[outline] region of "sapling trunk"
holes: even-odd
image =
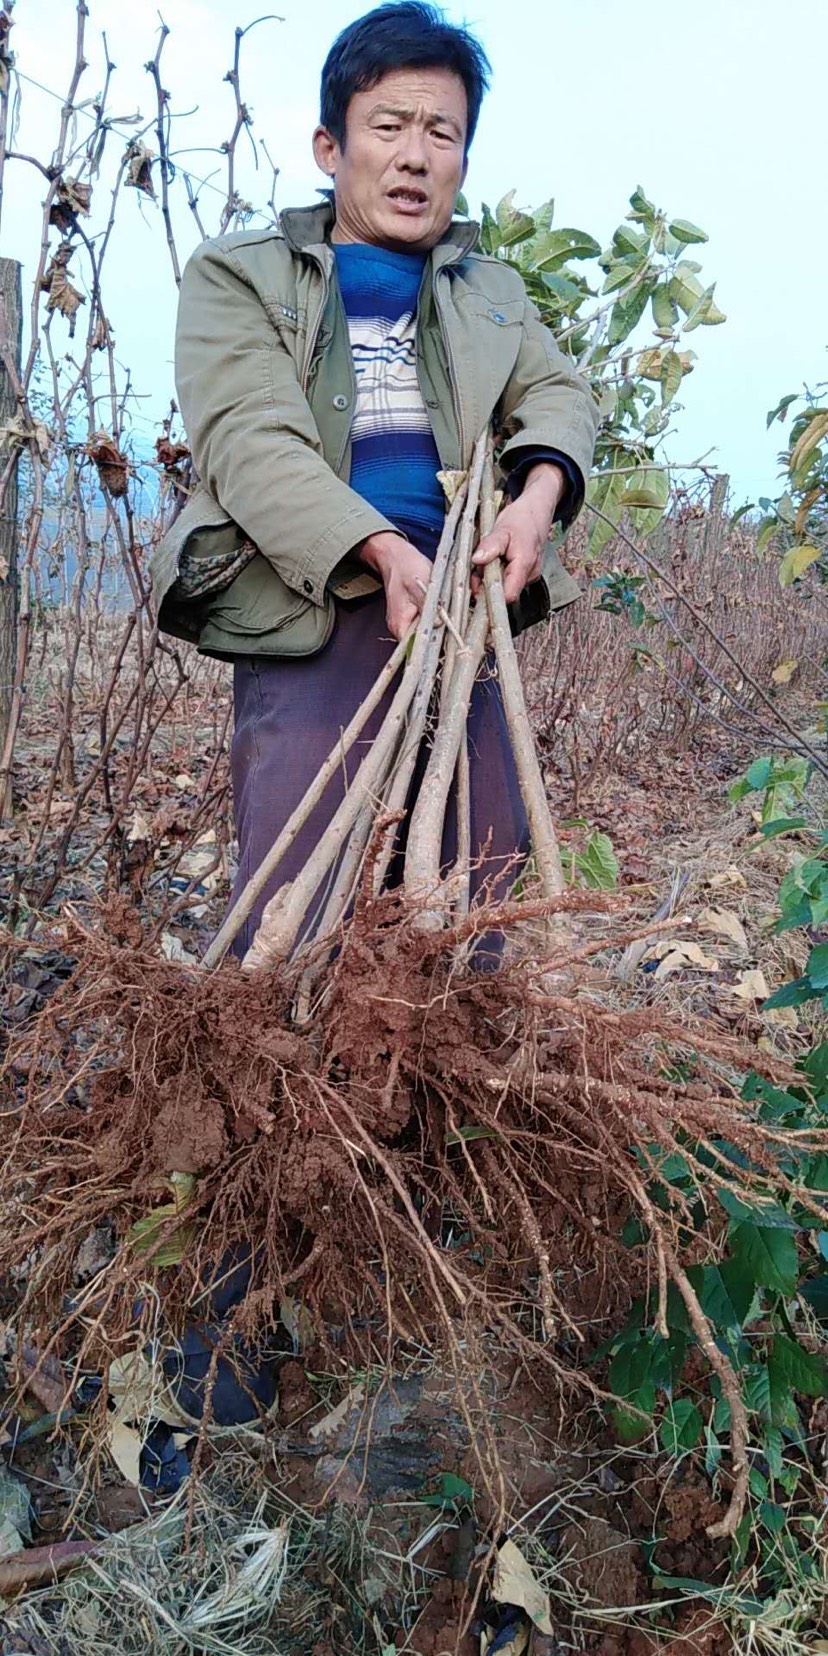
[[[460,489],[447,517],[408,663],[388,714],[339,807],[300,874],[293,881],[279,889],[266,907],[256,936],[243,961],[245,971],[261,970],[289,957],[295,945],[307,909],[320,884],[342,850],[366,802],[379,797],[397,753],[408,713],[419,685],[435,628],[443,629],[437,617],[443,582],[465,496],[465,488]]]
[[[417,760],[426,731],[427,721],[440,666],[440,655],[445,629],[441,612],[443,596],[450,602],[457,551],[455,539],[460,510],[465,502],[464,524],[471,513],[472,526],[477,508],[482,460],[478,463],[480,450],[486,451],[482,438],[475,452],[470,480],[455,497],[450,518],[454,530],[446,559],[439,574],[440,591],[436,614],[441,623],[439,635],[435,633],[424,667],[423,677],[410,717],[397,766],[383,799],[383,813],[394,818],[406,809]],[[385,833],[374,864],[373,881],[375,894],[382,889],[394,851],[397,830],[394,824]],[[427,596],[438,578],[437,559]]]
[[[445,923],[448,898],[440,873],[442,835],[448,798],[457,763],[461,743],[465,737],[469,704],[475,679],[485,653],[489,614],[482,594],[473,606],[465,640],[465,651],[456,658],[448,706],[439,723],[426,770],[411,817],[405,863],[404,886],[406,897],[418,904],[428,895],[433,901],[418,913],[418,923],[435,930]]]
[[[497,562],[485,566],[484,585],[503,703],[522,794],[528,818],[535,860],[545,895],[552,897],[562,894],[565,886],[558,843],[550,814],[533,735],[527,713],[503,586],[501,564]]]

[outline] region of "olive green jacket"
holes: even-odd
[[[215,656],[312,654],[327,641],[335,621],[335,598],[347,602],[377,588],[376,580],[352,556],[364,538],[395,526],[350,488],[350,431],[357,393],[350,342],[330,241],[333,208],[327,204],[283,213],[279,227],[208,240],[192,256],[183,275],[176,339],[176,391],[200,481],[151,558],[153,587],[161,627]],[[571,459],[585,480],[591,464],[598,415],[591,394],[542,325],[515,268],[476,252],[477,226],[455,223],[432,252],[426,265],[417,311],[417,373],[443,469],[466,469],[477,437],[493,418],[506,438],[499,461],[505,475],[513,453],[527,447],[555,448]],[[512,619],[516,630],[571,602],[579,592],[549,543],[544,578],[527,588]],[[183,552],[189,571],[203,557],[211,569],[247,542],[257,549],[229,583],[196,598],[186,598],[179,575]]]

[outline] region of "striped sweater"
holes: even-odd
[[[417,378],[416,349],[416,321],[417,301],[427,255],[397,253],[365,244],[334,244],[338,275],[348,324],[356,377],[357,399],[351,434],[352,448],[351,487],[387,517],[427,555],[432,555],[441,531],[445,509],[443,492],[436,475],[441,464]]]

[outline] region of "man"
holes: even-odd
[[[477,555],[475,584],[484,563],[500,557],[516,630],[571,602],[578,590],[547,544],[553,522],[569,523],[583,500],[598,418],[590,393],[538,320],[517,271],[476,251],[477,227],[452,220],[490,71],[483,49],[467,30],[449,25],[434,6],[406,0],[382,5],[342,31],[323,66],[320,121],[313,138],[315,160],[332,185],[332,199],[317,207],[282,213],[279,230],[252,231],[207,242],[192,256],[182,283],[176,352],[178,394],[200,484],[155,556],[153,573],[161,626],[234,663],[236,719],[232,763],[240,858],[237,891],[248,881],[421,605],[445,510],[437,472],[468,467],[474,441],[490,421],[501,436],[499,462],[509,501]],[[485,859],[476,882],[506,873],[527,845],[527,831],[496,686],[490,678],[475,687],[469,722],[473,856]],[[332,785],[277,873],[276,885],[295,876],[341,797],[342,780]],[[242,954],[253,939],[267,891],[237,942]],[[453,860],[453,822],[448,820],[443,858]],[[365,734],[371,740],[385,712],[383,705]]]

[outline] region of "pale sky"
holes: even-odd
[[[775,492],[780,431],[765,432],[765,414],[783,393],[828,377],[828,170],[825,163],[825,67],[828,60],[828,3],[819,0],[696,0],[682,7],[663,0],[469,0],[469,8],[448,0],[447,15],[475,27],[493,62],[494,80],[474,146],[466,190],[472,212],[516,186],[519,204],[533,207],[554,196],[556,225],[580,227],[605,243],[624,216],[631,192],[639,183],[655,204],[705,227],[711,240],[698,251],[705,283],[717,280],[717,301],[729,316],[723,327],[696,330],[688,341],[700,356],[667,450],[673,461],[689,461],[712,450],[711,463],[731,474],[735,502]],[[351,0],[274,0],[286,20],[261,24],[243,43],[242,90],[255,118],[254,132],[280,168],[277,206],[308,203],[321,183],[310,153],[321,65],[334,33],[370,7]],[[171,360],[176,297],[157,206],[132,191],[122,205],[104,284],[121,360],[129,364],[141,402],[133,420],[137,437],[150,440],[173,391]],[[172,32],[164,49],[163,78],[180,113],[197,106],[197,114],[177,122],[174,143],[180,149],[220,142],[233,128],[233,94],[221,81],[232,59],[233,28],[261,14],[248,0],[164,0],[160,10]],[[111,101],[112,114],[153,113],[153,89],[143,66],[155,51],[159,14],[151,0],[88,0],[87,53],[90,63],[78,96],[91,98],[102,83],[101,27],[116,65]],[[13,38],[19,70],[63,96],[74,56],[74,0],[17,0]],[[30,168],[9,164],[1,250],[34,266],[43,180]],[[25,82],[16,148],[47,158],[57,127],[60,103]],[[241,190],[254,200],[267,196],[265,162],[256,182],[249,141],[244,136],[239,148]],[[182,257],[199,237],[185,204],[175,218]],[[180,160],[202,178],[224,165],[220,155],[191,153]],[[206,229],[214,231],[221,197],[203,191]],[[102,206],[108,173],[105,164],[96,206]]]

